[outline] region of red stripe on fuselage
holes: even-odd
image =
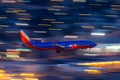
[[[78,46],[72,46],[72,49],[77,49],[82,48],[80,49],[88,48],[92,48],[94,46],[82,46],[76,45]]]
[[[67,50],[71,50],[82,49],[92,48],[94,46],[80,46],[76,45],[78,46],[73,46],[67,49]]]

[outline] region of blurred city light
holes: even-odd
[[[107,34],[103,33],[98,33],[94,32],[96,33],[91,33],[91,35],[98,36],[105,36]]]
[[[64,38],[79,38],[79,36],[71,35],[65,35]]]
[[[89,74],[94,74],[92,75],[101,74],[103,73],[99,70],[92,70],[88,69],[90,70],[83,70]]]
[[[27,23],[15,23],[16,26],[29,26],[29,24]]]

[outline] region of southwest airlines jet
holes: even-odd
[[[32,40],[27,36],[25,32],[21,30],[20,32],[20,36],[23,43],[27,48],[38,50],[54,50],[58,53],[60,53],[62,51],[71,50],[80,49],[84,49],[91,48],[95,46],[97,45],[93,42],[88,40],[82,40],[68,41],[50,41],[46,42],[43,40],[39,41],[41,42],[33,40]]]

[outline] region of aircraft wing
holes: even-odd
[[[64,49],[66,47],[58,44],[55,44],[55,47],[59,49]]]
[[[65,46],[63,46],[58,44],[54,44],[54,45],[56,48],[56,52],[59,53],[65,49]]]

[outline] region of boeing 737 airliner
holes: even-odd
[[[91,48],[95,46],[97,45],[93,42],[88,40],[79,40],[75,41],[77,40],[73,41],[53,41],[55,42],[52,41],[46,42],[43,40],[41,40],[41,42],[33,40],[32,40],[27,36],[23,30],[20,31],[20,36],[22,40],[22,41],[26,46],[27,47],[32,49],[41,50],[54,50],[58,53],[60,53],[62,51],[68,50],[83,49]]]

